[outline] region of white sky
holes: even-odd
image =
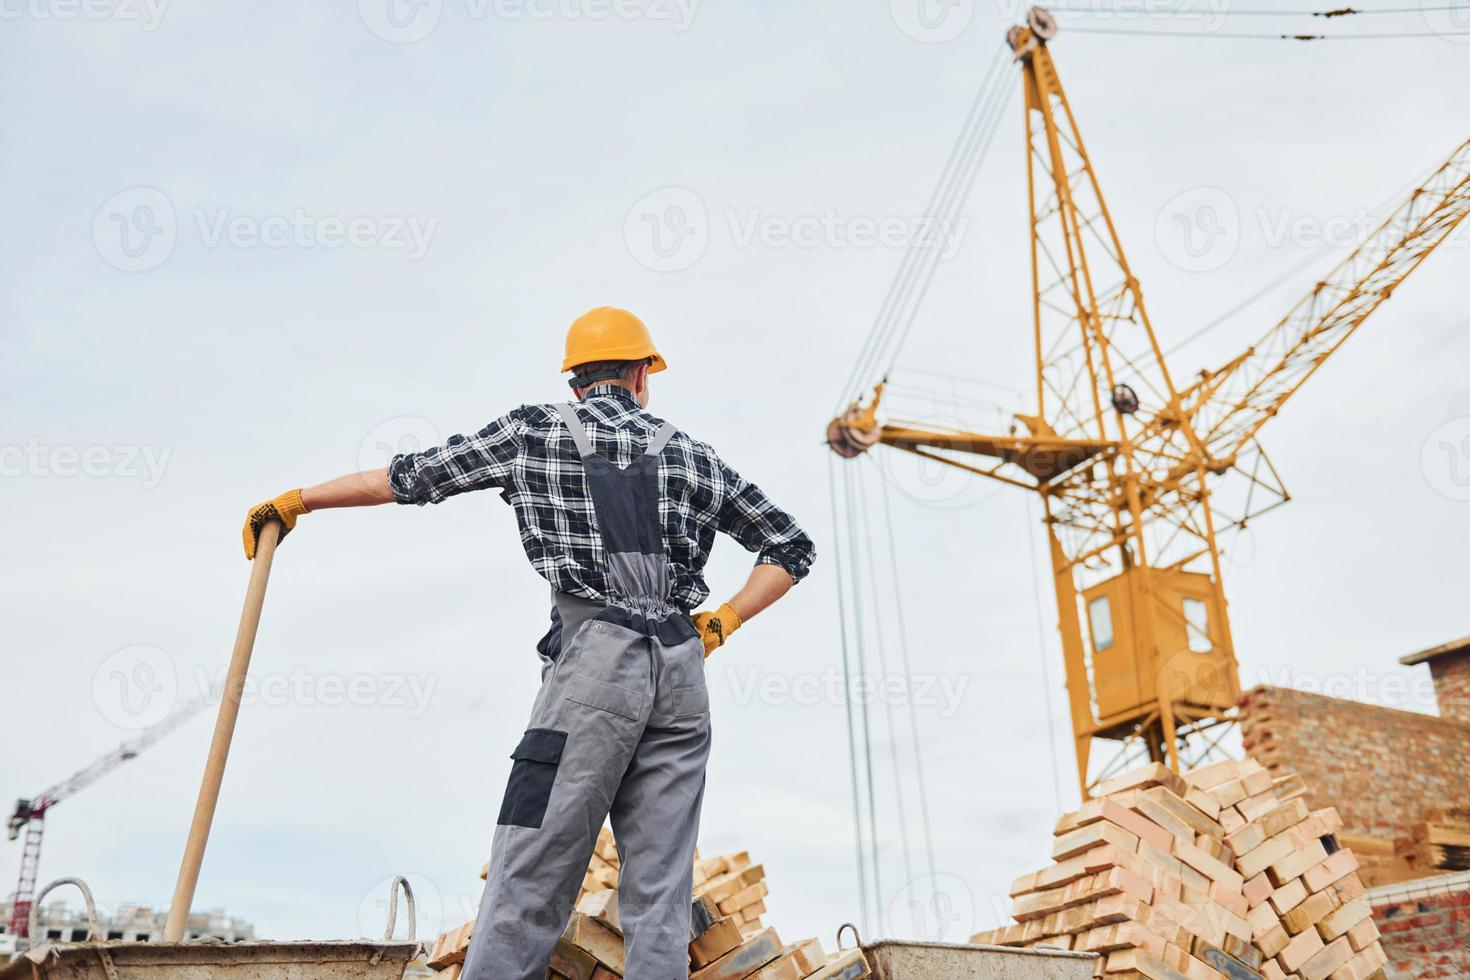
[[[226,662],[247,574],[237,530],[248,503],[384,459],[380,445],[474,429],[516,404],[565,396],[556,369],[564,324],[592,304],[625,304],[648,320],[669,360],[653,408],[702,438],[804,520],[822,551],[811,579],[711,661],[716,737],[702,839],[706,853],[746,848],[769,868],[769,920],[792,940],[857,918],[844,712],[836,697],[805,706],[742,691],[826,676],[839,661],[823,425],[902,252],[841,238],[812,247],[743,241],[752,219],[779,228],[813,216],[880,220],[919,213],[1013,10],[957,0],[936,44],[918,40],[910,2],[626,4],[630,18],[588,16],[593,7],[430,1],[403,30],[434,29],[402,44],[377,3],[71,7],[58,0],[0,0],[0,175],[8,233],[0,237],[0,446],[6,448],[0,614],[6,625],[0,792],[34,795],[129,735],[124,723],[192,694]],[[253,668],[268,693],[243,711],[196,906],[224,906],[274,938],[352,936],[382,928],[374,904],[386,875],[415,874],[429,930],[468,917],[513,747],[534,692],[546,590],[524,564],[508,508],[483,494],[436,507],[308,516],[279,554]],[[1164,343],[1184,337],[1306,255],[1315,228],[1351,224],[1469,136],[1455,98],[1470,79],[1470,47],[1451,37],[1328,45],[1066,35],[1053,50]],[[1339,684],[1337,691],[1426,711],[1422,671],[1398,668],[1397,655],[1466,633],[1464,556],[1470,543],[1469,233],[1435,255],[1264,434],[1296,502],[1259,523],[1227,581],[1245,683]],[[1067,740],[1047,741],[1046,703],[1063,726],[1064,698],[1047,583],[1038,627],[1027,498],[968,484],[929,507],[925,485],[900,472],[894,508],[914,669],[963,690],[956,711],[917,707],[938,867],[961,904],[952,937],[985,926],[1012,876],[1045,863],[1057,792],[1075,798]],[[959,251],[942,269],[901,363],[1016,389],[1030,374],[1019,88],[970,204]],[[201,718],[52,814],[41,876],[83,875],[104,903],[167,904],[211,725]],[[1180,269],[1168,234],[1171,200],[1205,187],[1233,206],[1239,246],[1205,273]],[[907,907],[889,751],[913,752],[901,709],[896,747],[874,713],[885,909]],[[1221,361],[1255,339],[1312,280],[1309,271],[1173,359],[1178,374]],[[706,213],[704,252],[678,271],[657,271],[642,214],[692,198]],[[726,542],[709,568],[717,597],[737,588],[748,559]],[[166,235],[123,251],[118,219],[144,221],[143,204]],[[1240,17],[1231,30],[1319,29],[1321,23]],[[271,246],[258,240],[298,213],[307,233]],[[138,667],[162,666],[163,695],[140,698]],[[366,705],[334,703],[332,684],[365,685]],[[14,880],[20,846],[0,847],[0,883]],[[1374,19],[1374,29],[1428,30],[1417,16]],[[352,218],[359,244],[327,247]],[[92,475],[61,474],[86,450]]]

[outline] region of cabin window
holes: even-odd
[[[1197,598],[1186,598],[1182,601],[1187,633],[1189,651],[1206,654],[1214,649],[1209,633],[1208,608],[1205,601]]]
[[[1088,606],[1089,621],[1095,652],[1103,652],[1114,646],[1114,634],[1109,597],[1102,596],[1089,601]]]

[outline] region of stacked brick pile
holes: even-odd
[[[1211,764],[1181,777],[1155,764],[1100,785],[1094,798],[1056,825],[1052,865],[1016,880],[1012,887],[1014,924],[974,937],[974,942],[1027,947],[1046,946],[1099,953],[1098,975],[1114,979],[1146,977],[1156,980],[1283,980],[1367,980],[1380,977],[1386,961],[1352,852],[1341,847],[1335,835],[1342,823],[1332,808],[1308,811],[1303,781],[1293,773],[1276,777],[1255,760]]]
[[[696,859],[693,874],[692,939],[689,945],[691,980],[855,980],[871,975],[861,952],[854,949],[830,958],[815,938],[784,945],[776,931],[762,923],[768,891],[763,865],[753,864],[745,851],[729,855]],[[552,956],[550,977],[559,980],[609,980],[624,976],[624,944],[617,903],[620,860],[611,832],[603,827],[584,879],[574,912]],[[441,973],[441,980],[457,980],[474,930],[473,920],[440,935],[428,957],[428,966]]]

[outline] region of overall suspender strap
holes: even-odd
[[[645,455],[652,456],[659,455],[673,436],[677,433],[677,427],[671,423],[665,422],[655,434],[651,441]]]
[[[577,416],[573,405],[569,403],[557,403],[555,407],[565,423],[582,458],[594,455],[594,450],[585,428]],[[665,422],[657,431],[651,440],[645,454],[649,456],[658,456],[678,430],[672,423]]]
[[[558,403],[555,407],[562,417],[576,445],[580,456],[584,458],[593,455],[594,451],[586,431],[576,414],[574,406],[569,403]]]

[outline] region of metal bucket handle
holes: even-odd
[[[84,899],[90,942],[98,945],[98,954],[109,980],[119,980],[116,969],[108,952],[101,945],[103,939],[92,893],[89,887],[82,879],[75,877],[64,877],[51,882],[39,891],[33,900],[29,911],[28,930],[32,943],[36,942],[37,933],[39,929],[39,917],[42,901],[52,890],[65,885],[75,885],[81,892]]]
[[[392,940],[396,925],[399,886],[404,893],[407,907],[408,929],[407,942],[412,943],[416,942],[416,908],[415,899],[411,886],[406,877],[399,875],[394,878],[390,885],[390,897],[384,943]]]
[[[850,948],[844,946],[842,940],[843,933],[848,930],[851,930],[855,944],[853,948],[861,948],[863,944],[856,925],[850,922],[847,922],[840,926],[837,932],[836,939],[837,946],[839,950]]]

